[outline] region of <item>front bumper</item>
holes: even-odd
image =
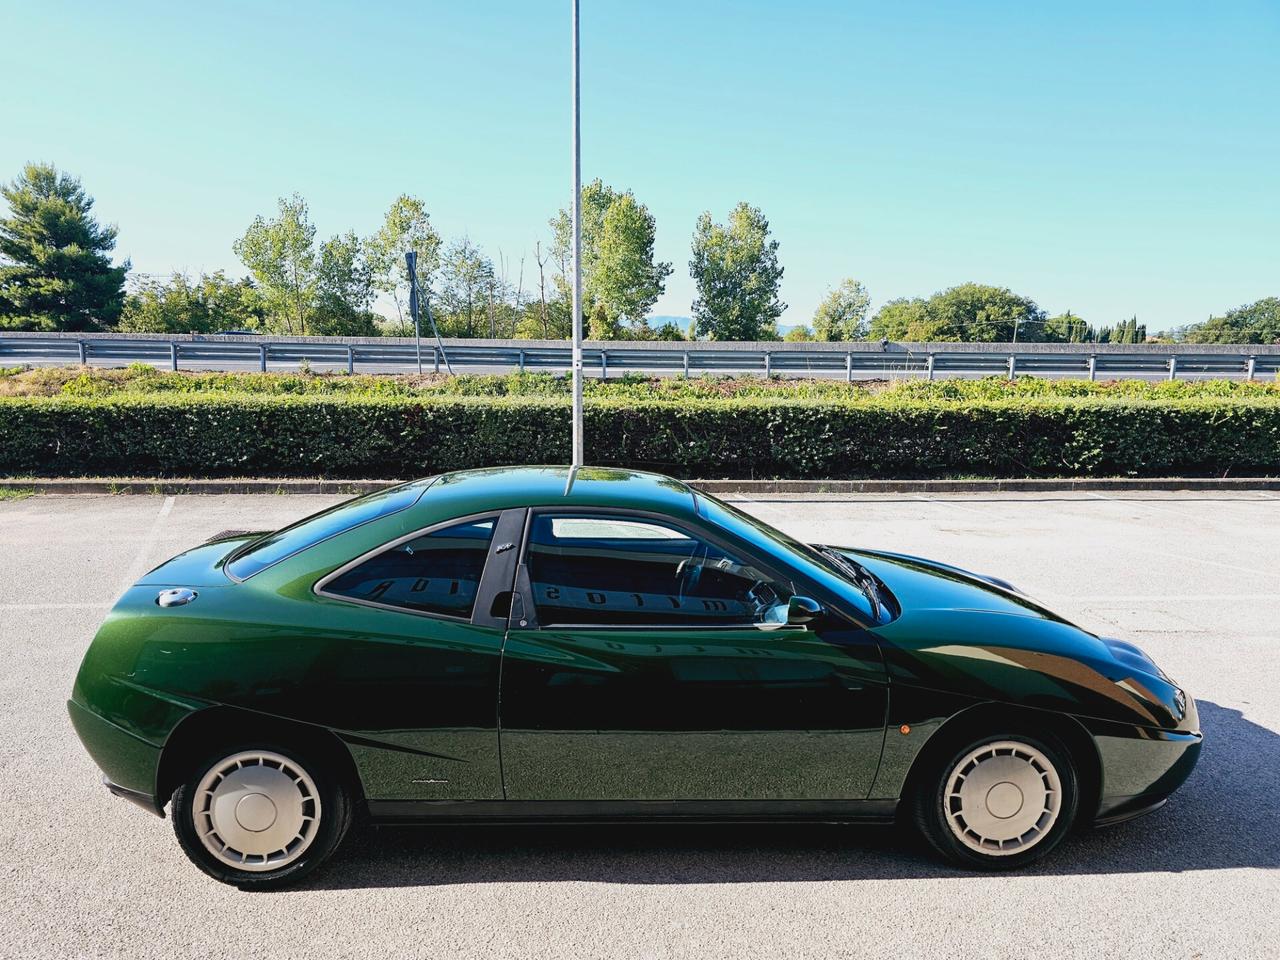
[[[1134,728],[1138,736],[1094,735],[1102,766],[1101,798],[1094,822],[1099,825],[1120,822],[1158,808],[1186,781],[1198,760],[1203,744],[1202,734],[1197,731],[1160,731],[1147,728]]]

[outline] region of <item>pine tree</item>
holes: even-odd
[[[50,163],[28,163],[16,181],[0,187],[0,192],[9,205],[10,217],[0,219],[0,329],[74,331],[111,327],[118,320],[124,303],[124,280],[130,265],[113,266],[108,252],[114,249],[117,232],[114,226],[101,227],[91,215],[94,200],[85,193],[78,179],[60,172]]]

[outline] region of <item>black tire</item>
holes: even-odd
[[[951,862],[968,868],[995,871],[1014,870],[1038,860],[1050,853],[1070,831],[1078,810],[1079,798],[1079,778],[1070,753],[1055,736],[1039,733],[1032,735],[1004,730],[951,741],[949,748],[935,753],[933,761],[916,782],[910,799],[912,819],[919,832],[938,853]],[[947,786],[953,772],[963,760],[979,749],[1000,742],[1020,743],[1034,749],[1051,763],[1060,784],[1060,800],[1055,821],[1023,849],[1010,853],[981,852],[961,839],[953,828],[947,814]]]
[[[203,758],[173,793],[170,808],[176,836],[185,854],[201,870],[218,881],[247,890],[275,890],[295,884],[316,869],[338,849],[351,824],[354,806],[350,791],[333,769],[313,753],[287,744],[258,742],[233,744],[220,748]],[[278,755],[304,771],[314,785],[320,812],[315,830],[301,854],[276,869],[240,870],[214,855],[202,840],[196,823],[200,783],[215,766],[238,754],[255,752]]]

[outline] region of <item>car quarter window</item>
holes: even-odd
[[[643,625],[704,626],[746,625],[761,622],[769,610],[792,596],[790,585],[776,581],[740,557],[679,527],[655,520],[603,515],[536,514],[530,524],[526,561],[539,626],[572,624],[632,626]]]
[[[496,518],[492,517],[467,521],[428,532],[379,553],[328,581],[321,590],[327,594],[417,611],[467,618],[471,616],[487,556]]]

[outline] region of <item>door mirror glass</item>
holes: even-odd
[[[814,599],[802,596],[792,596],[789,600],[787,606],[787,624],[793,626],[803,626],[812,622],[821,616],[823,612],[822,606]]]

